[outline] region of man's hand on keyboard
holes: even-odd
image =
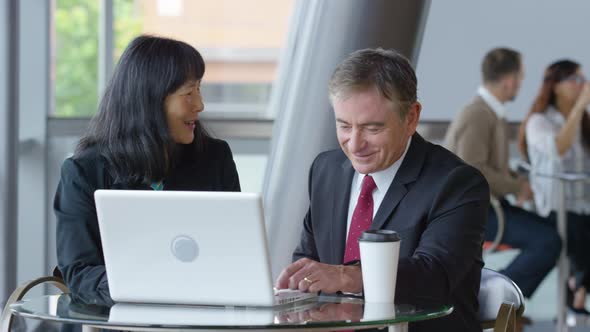
[[[350,293],[358,293],[362,291],[362,278],[361,267],[357,265],[353,265],[349,266],[324,264],[307,258],[303,258],[286,267],[279,276],[276,283],[276,288],[281,289],[287,288],[310,292],[321,292],[329,294],[335,293],[339,291]]]

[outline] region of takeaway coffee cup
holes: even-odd
[[[400,245],[400,237],[395,231],[387,230],[369,230],[363,232],[359,238],[359,244],[363,282],[363,288],[365,302],[386,303],[394,303],[396,282]]]

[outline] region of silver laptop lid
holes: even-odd
[[[94,193],[108,281],[112,299],[121,302],[231,305],[273,306],[273,285],[268,254],[261,195],[252,193],[222,192],[188,192],[121,190],[98,190]]]

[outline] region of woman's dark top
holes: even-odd
[[[58,266],[73,298],[85,303],[111,303],[105,268],[94,199],[94,191],[100,189],[118,189],[151,190],[149,183],[125,183],[125,181],[115,181],[109,172],[108,164],[105,158],[101,156],[96,148],[89,148],[77,155],[64,161],[61,171],[61,179],[54,199],[54,209],[57,219],[57,250]],[[164,190],[201,191],[241,191],[236,167],[228,144],[224,141],[208,137],[201,151],[187,153],[188,147],[183,147],[172,167],[170,174],[164,181]]]

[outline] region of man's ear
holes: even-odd
[[[412,136],[415,132],[418,125],[422,107],[420,103],[416,100],[410,107],[406,115],[405,121],[408,129],[408,133]]]

